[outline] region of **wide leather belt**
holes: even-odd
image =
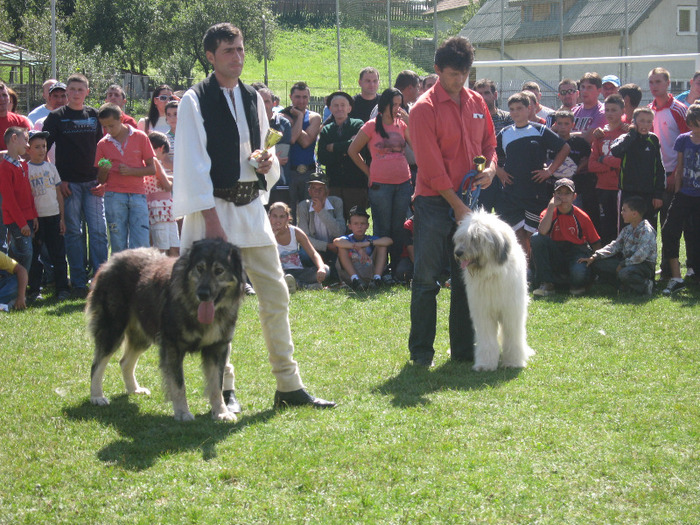
[[[213,196],[225,200],[239,206],[247,205],[259,197],[260,186],[258,181],[253,181],[249,182],[237,182],[232,188],[214,188]]]

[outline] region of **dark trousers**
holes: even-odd
[[[700,230],[698,226],[700,222],[700,197],[693,197],[680,193],[676,193],[669,207],[665,222],[662,229],[662,250],[664,259],[679,259],[680,240],[681,234],[685,232],[686,252],[689,266],[693,268],[697,273],[700,269],[697,267],[700,260]]]
[[[454,255],[453,236],[456,225],[450,214],[450,207],[441,196],[432,197],[418,196],[414,202],[414,241],[415,259],[410,311],[411,319],[411,326],[408,345],[411,360],[421,359],[432,360],[435,353],[434,345],[437,321],[437,295],[440,289],[438,281],[448,263],[451,270],[451,290],[449,320],[449,335],[452,360],[473,360],[474,344],[474,333],[469,311],[466,293],[460,269]]]
[[[40,287],[44,270],[39,258],[43,245],[47,248],[50,261],[53,266],[53,270],[56,293],[68,290],[67,269],[66,257],[64,239],[60,232],[60,215],[45,217],[39,217],[39,228],[35,235],[33,242],[34,242],[33,258],[29,274],[29,286],[32,291],[37,292]]]
[[[617,255],[607,258],[595,260],[591,267],[593,273],[600,276],[603,280],[619,285],[624,289],[628,289],[637,293],[645,293],[648,281],[653,280],[654,276],[655,265],[649,262],[622,267],[618,273],[617,268],[623,260],[622,255]]]
[[[577,198],[575,204],[581,208],[588,214],[597,231],[599,231],[599,205],[596,190],[597,177],[595,173],[582,172],[574,175],[573,179],[576,188]]]
[[[565,241],[554,241],[546,235],[536,234],[531,237],[530,242],[532,253],[532,259],[535,265],[536,275],[535,283],[539,284],[546,283],[567,284],[576,288],[583,286],[589,281],[590,275],[589,269],[585,263],[579,263],[578,259],[589,256],[591,251],[586,244],[578,245]]]
[[[601,244],[604,246],[616,239],[619,233],[620,218],[619,195],[619,190],[610,190],[596,189],[599,206],[599,222],[600,228],[598,232],[601,238]]]

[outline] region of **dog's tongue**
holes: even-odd
[[[199,304],[198,310],[198,321],[203,324],[210,324],[213,322],[215,313],[215,307],[213,301],[204,301]]]
[[[461,263],[461,269],[463,269],[467,268],[470,263],[470,261],[468,260],[463,260]]]

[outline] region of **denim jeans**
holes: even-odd
[[[104,196],[104,202],[105,216],[109,233],[112,255],[123,250],[149,246],[149,216],[146,195],[141,194],[113,192],[107,191]]]
[[[16,275],[4,271],[0,271],[0,304],[8,304],[15,299],[16,299],[18,291],[18,280]]]
[[[15,222],[6,226],[11,236],[10,251],[11,256],[22,266],[29,272],[31,266],[33,253],[32,239],[32,235],[26,236],[22,235],[20,228]],[[33,223],[29,221],[28,226],[33,230]]]
[[[87,225],[89,238],[89,255],[91,266],[94,272],[108,259],[108,249],[103,198],[92,194],[90,190],[97,185],[96,181],[80,183],[69,183],[71,194],[64,200],[66,230],[64,238],[67,258],[70,269],[70,278],[74,288],[85,288],[87,284],[87,274],[85,266],[85,257],[81,226],[81,218],[84,214]]]
[[[546,235],[536,234],[531,237],[530,241],[532,256],[536,271],[535,283],[539,284],[546,283],[568,284],[576,288],[586,285],[590,277],[590,271],[586,263],[578,263],[579,258],[588,257],[591,252],[587,245],[578,245],[565,241],[554,241]]]
[[[386,236],[392,238],[393,244],[388,248],[394,274],[403,249],[403,228],[406,218],[406,212],[410,205],[411,196],[414,190],[409,181],[399,184],[373,184],[368,191],[373,223],[373,235],[381,237]]]
[[[29,272],[29,288],[37,292],[40,288],[44,271],[44,266],[40,259],[42,248],[44,247],[48,250],[49,261],[53,267],[53,277],[55,284],[55,290],[57,294],[62,291],[68,291],[67,270],[64,239],[60,232],[60,215],[39,218],[39,228],[34,238],[34,251],[31,269]]]
[[[595,260],[591,267],[592,271],[606,281],[618,284],[624,289],[626,288],[638,293],[644,293],[646,289],[648,281],[654,279],[655,265],[649,262],[624,266],[618,273],[617,268],[623,260],[622,256],[618,254],[611,257]]]
[[[450,214],[450,206],[441,196],[433,197],[417,196],[414,202],[414,243],[415,259],[410,311],[411,325],[409,340],[410,359],[414,360],[419,359],[432,360],[435,352],[434,345],[437,321],[437,302],[436,297],[440,289],[438,280],[449,262],[451,272],[451,289],[449,323],[449,334],[452,359],[462,361],[473,360],[474,334],[461,271],[453,254],[454,248],[452,238],[456,225]]]

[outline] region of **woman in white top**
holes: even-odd
[[[150,104],[149,111],[147,117],[142,118],[138,121],[137,128],[148,134],[151,131],[158,131],[166,134],[171,128],[166,121],[165,106],[171,100],[178,100],[173,95],[172,89],[168,85],[164,84],[155,88]]]

